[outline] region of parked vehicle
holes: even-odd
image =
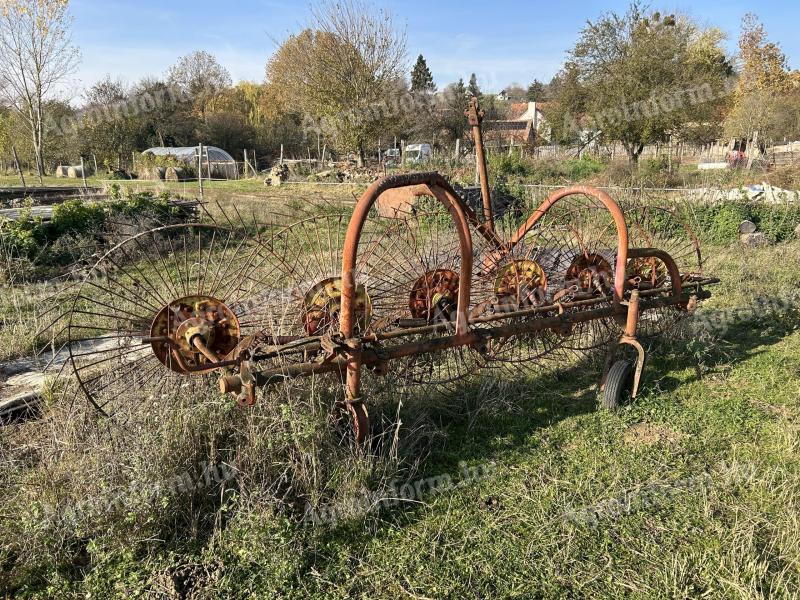
[[[389,148],[383,152],[383,161],[386,165],[391,166],[399,164],[401,155],[400,148]]]

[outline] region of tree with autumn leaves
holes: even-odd
[[[358,0],[344,0],[337,2],[323,2],[314,10],[307,28],[287,38],[267,64],[267,80],[279,105],[286,111],[299,111],[305,118],[309,128],[322,134],[344,150],[357,152],[359,165],[364,163],[367,144],[382,134],[387,137],[400,112],[392,101],[406,93],[404,78],[406,53],[405,32],[395,27],[390,13],[372,8]]]
[[[750,140],[757,136],[761,140],[779,140],[785,137],[793,138],[800,134],[800,71],[789,71],[785,56],[779,45],[768,40],[766,31],[755,15],[749,14],[743,18],[739,43],[738,80],[731,99],[729,111],[725,120],[725,132],[728,137]]]

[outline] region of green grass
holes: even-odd
[[[439,421],[445,436],[428,458],[420,478],[448,474],[459,482],[463,466],[491,465],[478,480],[401,507],[367,513],[327,526],[305,526],[261,510],[236,510],[226,526],[198,545],[142,541],[127,549],[106,540],[89,546],[92,567],[85,580],[72,583],[58,575],[39,594],[92,592],[93,597],[121,597],[151,589],[173,564],[189,564],[206,597],[362,598],[703,597],[791,597],[800,584],[800,533],[797,526],[800,485],[796,422],[800,415],[800,332],[780,325],[754,332],[751,323],[730,330],[719,346],[703,351],[704,372],[698,377],[695,357],[678,343],[650,364],[645,395],[616,414],[595,411],[595,368],[583,366],[552,376],[528,376],[513,385],[491,385],[463,390],[458,401],[474,411],[442,414],[431,406],[432,418]],[[498,409],[491,402],[499,397],[511,402]]]
[[[203,181],[204,190],[213,194],[227,192],[250,193],[287,193],[286,190],[319,190],[326,187],[314,184],[290,184],[278,187],[265,186],[262,178],[252,179]],[[188,197],[199,197],[200,189],[197,181],[185,182],[172,182],[140,180],[116,180],[112,181],[101,177],[87,177],[87,186],[106,188],[113,184],[117,184],[138,191],[153,190],[158,191],[169,190]],[[45,177],[42,182],[46,186],[54,186],[82,188],[83,184],[82,180],[51,177]],[[21,187],[19,179],[11,176],[0,176],[0,188],[7,187]],[[38,179],[25,178],[29,188],[39,186]],[[367,184],[352,184],[353,188],[365,188]]]

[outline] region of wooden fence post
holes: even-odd
[[[23,173],[19,162],[17,153],[16,148],[12,145],[12,151],[17,171],[22,183],[23,188],[26,193],[27,188]]]
[[[81,172],[83,183],[84,190],[85,192],[88,188],[86,179],[85,166],[83,156],[81,156],[80,159]]]
[[[198,179],[201,199],[204,199],[204,194],[202,178],[203,146],[201,142],[198,147]]]

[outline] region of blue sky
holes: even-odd
[[[109,73],[132,82],[146,75],[161,75],[180,56],[199,49],[214,53],[235,79],[263,80],[265,62],[285,36],[303,27],[310,3],[245,0],[235,2],[139,0],[135,2],[73,0],[74,40],[82,49],[82,60],[71,86],[73,95]],[[484,91],[498,91],[511,82],[527,85],[534,77],[547,82],[563,63],[566,50],[572,45],[585,21],[610,10],[624,11],[628,2],[612,0],[583,2],[551,1],[547,2],[448,0],[408,0],[398,1],[378,0],[378,4],[392,10],[398,24],[407,28],[409,62],[421,53],[425,56],[439,87],[476,71]],[[800,68],[800,36],[796,33],[800,18],[800,4],[796,1],[762,2],[698,0],[694,2],[651,3],[653,8],[668,12],[678,10],[690,14],[701,24],[718,26],[729,35],[729,48],[734,49],[741,17],[749,10],[758,14],[772,40],[781,44],[792,68]]]

